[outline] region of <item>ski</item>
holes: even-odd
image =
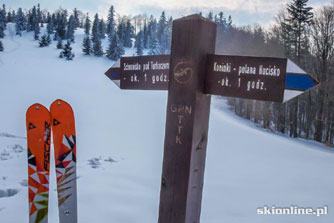
[[[28,154],[28,186],[29,208],[29,223],[48,223],[48,212],[49,190],[49,177],[50,155],[50,114],[47,108],[39,104],[34,104],[27,109],[26,116],[27,142]]]
[[[56,170],[57,184],[59,215],[60,223],[77,223],[77,202],[76,169],[76,144],[75,123],[73,111],[70,105],[64,101],[58,99],[51,104],[50,109],[54,148]]]

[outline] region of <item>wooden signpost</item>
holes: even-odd
[[[167,115],[165,137],[159,213],[159,223],[199,223],[201,207],[207,142],[211,95],[218,95],[251,99],[279,102],[284,102],[319,84],[317,81],[307,74],[291,61],[283,58],[274,58],[235,56],[214,55],[215,51],[216,24],[198,15],[192,15],[174,21],[172,39],[171,55],[127,57],[121,59],[120,64],[116,64],[105,73],[122,89],[153,90],[168,90]]]
[[[276,102],[284,102],[305,92],[318,84],[318,81],[304,71],[290,60],[285,58],[256,57],[244,56],[214,55],[208,55],[206,59],[207,60],[205,86],[204,93],[212,95],[216,95]],[[169,70],[166,69],[160,72],[155,72],[155,75],[151,75],[146,72],[126,72],[128,78],[120,79],[121,75],[125,76],[124,72],[120,67],[120,62],[107,70],[106,75],[119,86],[123,83],[122,89],[129,89],[146,90],[150,89],[159,90],[168,90]],[[169,64],[170,55],[157,55],[155,56],[147,56],[165,64]],[[141,57],[128,57],[124,60],[123,57],[121,61],[130,60],[139,63]],[[156,84],[158,86],[152,87]]]

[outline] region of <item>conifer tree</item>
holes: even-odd
[[[124,53],[124,50],[122,45],[119,39],[117,34],[115,34],[112,39],[109,39],[109,46],[106,52],[106,57],[107,57],[112,60],[116,61],[121,58],[121,57]]]
[[[166,30],[166,45],[165,47],[166,53],[170,53],[171,47],[172,31],[173,19],[174,18],[170,17],[167,23]]]
[[[73,11],[73,15],[74,19],[73,17],[74,21],[74,29],[78,28],[79,26],[80,28],[80,24],[79,15],[77,10],[76,7]]]
[[[157,22],[155,18],[151,15],[148,23],[148,41],[147,39],[148,43],[147,44],[150,49],[153,43],[154,39],[156,39],[157,33]]]
[[[48,12],[47,23],[48,23],[46,29],[47,27],[47,33],[51,35],[52,33],[53,35],[54,29],[54,24],[52,19],[49,13]]]
[[[6,22],[8,23],[12,23],[13,21],[12,13],[10,11],[7,13],[7,17]]]
[[[310,11],[314,8],[310,7],[305,6],[307,5],[308,0],[294,0],[289,4],[287,8],[288,12],[288,17],[285,22],[285,26],[289,26],[291,32],[290,35],[290,40],[291,44],[294,49],[294,54],[297,59],[298,63],[299,62],[303,44],[306,41],[304,32],[307,27],[311,24],[313,16],[313,13]]]
[[[16,14],[14,9],[12,12],[12,22],[15,22],[16,20]]]
[[[99,20],[97,12],[96,15],[95,15],[93,24],[92,29],[92,40],[94,43],[95,45],[96,39],[100,39],[99,28]]]
[[[6,28],[6,17],[5,12],[4,10],[6,9],[0,9],[0,38],[4,38],[5,34],[4,32]]]
[[[0,41],[0,52],[4,51],[4,47],[2,41]]]
[[[49,12],[47,12],[47,16],[45,21],[47,22],[45,23],[51,23],[49,22],[53,19],[52,18]]]
[[[224,18],[224,13],[223,12],[219,12],[218,17],[218,24],[226,26],[227,24],[225,16]]]
[[[150,42],[150,50],[148,54],[153,55],[159,55],[160,53],[160,48],[158,38],[157,39],[156,35],[152,35],[152,38]]]
[[[29,32],[34,30],[32,26],[32,12],[30,11],[28,11],[27,14],[26,18],[27,16],[27,31]]]
[[[152,55],[158,55],[160,54],[159,43],[157,39],[158,38],[153,38],[153,40],[151,40],[151,42],[149,54]]]
[[[2,24],[4,28],[3,28],[5,31],[7,23],[6,13],[6,9],[5,4],[3,4],[3,8],[1,9],[0,10],[0,22],[2,23],[4,24]]]
[[[103,52],[101,40],[100,38],[96,37],[94,41],[93,39],[93,51],[92,51],[95,56],[103,56],[104,52]]]
[[[123,46],[124,46],[124,42],[125,38],[124,39],[125,31],[125,27],[124,20],[121,20],[118,25],[117,30],[117,34],[120,41]]]
[[[58,37],[62,39],[66,39],[66,34],[67,18],[67,14],[66,9],[64,12],[60,13],[57,14],[56,25],[57,23],[56,28],[56,30]]]
[[[46,40],[49,46],[51,43],[51,39],[49,34],[48,33]]]
[[[59,41],[57,40],[61,39],[58,34],[58,32],[55,32],[53,40],[55,41]]]
[[[49,24],[48,22],[46,29],[47,27],[47,33],[49,34],[53,34],[54,30],[53,25],[53,21],[51,20]]]
[[[307,45],[307,36],[305,35],[305,31],[312,22],[313,14],[311,11],[312,7],[306,7],[308,0],[293,0],[292,3],[288,4],[287,10],[288,12],[288,18],[283,22],[285,27],[290,32],[284,37],[288,37],[288,41],[284,41],[290,45],[289,48],[294,52],[290,55],[294,57],[299,65],[303,65],[300,62],[302,56],[301,52],[306,49],[302,47]],[[290,123],[290,137],[294,137],[294,138],[298,136],[298,117],[299,99],[298,97],[293,100],[291,100],[289,105],[290,109],[289,115]]]
[[[65,58],[67,60],[73,60],[73,59],[75,56],[73,52],[72,51],[71,43],[68,39],[67,42],[64,47],[62,52],[60,53],[59,57],[61,58]]]
[[[128,47],[131,48],[132,46],[132,39],[131,41],[132,33],[132,26],[130,20],[127,20],[127,21],[124,34],[124,47]]]
[[[85,31],[85,34],[88,35],[90,34],[91,24],[91,23],[88,13],[87,14],[85,21],[84,27]]]
[[[51,42],[49,34],[48,36],[44,34],[40,39],[39,42],[39,46],[41,47],[45,47],[49,46],[50,42]]]
[[[104,39],[106,34],[106,25],[103,19],[101,19],[99,25],[99,32],[100,38]]]
[[[164,36],[165,36],[166,26],[166,19],[165,12],[163,11],[160,17],[158,26],[157,35],[159,42],[159,44],[162,44]]]
[[[85,38],[84,36],[83,43],[83,51],[85,55],[90,55],[92,51],[91,41],[89,37],[90,36],[86,36]]]
[[[143,34],[143,46],[144,48],[148,48],[149,46],[149,30],[145,19],[144,23]]]
[[[136,52],[138,56],[144,55],[143,54],[143,36],[142,31],[140,31],[137,36],[136,43],[137,41],[136,45],[137,49]]]
[[[51,17],[52,23],[53,21],[54,30],[56,30],[57,26],[57,20],[56,15],[54,12]]]
[[[232,19],[231,15],[229,15],[227,24],[227,28],[230,29],[232,28]]]
[[[34,39],[37,40],[39,39],[40,29],[39,24],[37,24],[35,25],[34,34]]]
[[[42,17],[40,8],[40,4],[38,3],[37,7],[36,18],[36,22],[37,24],[41,23],[43,28]]]
[[[67,29],[67,33],[66,35],[67,39],[71,41],[72,42],[74,42],[74,28],[75,30],[74,24],[75,26],[74,21],[75,23],[74,18],[74,17],[75,16],[71,15],[68,22]]]
[[[107,33],[109,38],[112,38],[115,32],[115,26],[114,15],[115,11],[114,13],[114,8],[112,5],[109,10],[107,24],[107,28],[106,33]]]
[[[4,30],[6,29],[4,27],[1,23],[0,25],[0,38],[4,38],[5,36]]]
[[[63,39],[59,38],[58,39],[57,46],[56,44],[57,49],[63,49],[63,45],[62,40]]]
[[[36,38],[36,32],[38,32],[37,34],[39,34],[39,29],[38,17],[37,13],[36,6],[33,6],[32,11],[31,9],[31,13],[29,10],[28,17],[28,30],[26,31],[33,31],[35,32],[35,36]]]
[[[207,17],[207,19],[210,19],[208,20],[213,21],[213,12],[210,11]]]

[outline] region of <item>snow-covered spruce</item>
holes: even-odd
[[[0,41],[0,52],[4,51],[4,47],[2,41]]]
[[[93,42],[93,54],[96,56],[103,56],[104,52],[103,51],[101,40],[99,37],[96,37],[94,41]]]
[[[109,10],[107,22],[107,28],[106,32],[108,35],[109,39],[113,40],[112,39],[115,33],[115,28],[116,26],[114,18],[115,10],[114,12],[114,8],[112,5]]]
[[[125,52],[123,47],[119,39],[117,34],[113,35],[112,41],[110,38],[109,41],[109,46],[106,52],[106,57],[107,57],[112,60],[117,61]]]
[[[84,36],[83,43],[83,53],[86,55],[90,55],[92,51],[92,47],[90,38],[88,37],[90,36],[86,36],[85,38]]]
[[[137,48],[136,52],[138,56],[144,55],[143,54],[143,33],[144,32],[140,31],[137,36],[136,40],[136,44],[135,44]]]
[[[68,40],[64,47],[63,51],[60,53],[59,57],[62,58],[66,58],[66,60],[73,60],[73,59],[75,56],[73,52],[72,51],[71,43],[70,40]]]
[[[85,21],[84,27],[85,31],[85,34],[88,35],[90,34],[91,24],[91,23],[88,13],[87,14]]]
[[[46,47],[50,45],[51,44],[51,40],[49,35],[44,34],[39,41],[39,46],[42,47]]]
[[[66,38],[72,42],[74,42],[74,34],[75,24],[74,17],[72,14],[69,19],[68,26],[67,24],[67,29]]]
[[[59,49],[63,49],[63,45],[62,40],[63,39],[59,38],[56,46],[58,50]]]
[[[27,28],[27,23],[24,13],[23,14],[22,8],[19,8],[17,12],[16,19],[15,27],[16,31],[16,35],[22,36],[22,31],[26,30]]]
[[[3,5],[3,9],[0,9],[0,38],[4,38],[5,34],[4,32],[6,28],[6,18],[5,5]]]

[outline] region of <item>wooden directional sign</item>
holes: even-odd
[[[123,89],[148,90],[165,90],[168,88],[169,76],[169,55],[155,55],[153,56],[124,57],[121,58],[120,65],[120,88]]]
[[[120,89],[163,90],[168,90],[167,112],[162,176],[159,213],[159,223],[200,223],[200,216],[207,142],[211,95],[216,95],[279,102],[286,101],[319,84],[318,82],[291,61],[283,58],[214,55],[215,48],[216,24],[198,15],[193,15],[173,21],[173,27],[171,55],[163,55],[132,57],[121,58],[120,64],[116,64],[105,74],[116,83],[120,82]]]
[[[260,57],[232,56],[214,55],[209,55],[207,61],[206,92],[210,94],[226,96],[267,101],[282,102],[284,90],[286,71],[287,59],[278,58]]]
[[[315,79],[300,68],[290,60],[285,58],[258,57],[242,56],[218,55],[208,55],[207,58],[205,87],[204,92],[207,94],[258,100],[277,102],[285,102],[297,96],[319,84]],[[123,66],[136,65],[130,70],[121,70],[119,66],[119,62],[108,70],[106,74],[111,80],[118,80],[121,75],[120,84],[122,89],[160,90],[168,90],[169,70],[169,65],[170,55],[154,55],[156,56],[126,57],[121,59]],[[154,65],[163,64],[164,66],[162,70],[154,69]],[[145,65],[150,69],[143,69]]]
[[[214,55],[209,55],[207,62],[206,85],[205,91],[209,94],[257,100],[277,102],[285,102],[293,98],[319,84],[318,81],[313,78],[290,60],[285,58],[256,57],[236,56]]]

